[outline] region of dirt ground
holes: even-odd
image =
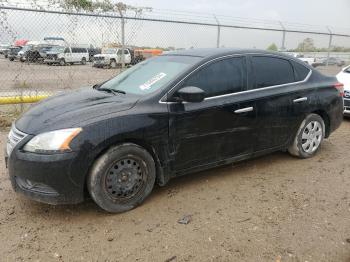
[[[323,145],[320,152],[312,159],[300,160],[281,152],[256,159],[175,179],[163,188],[156,188],[147,201],[136,209],[126,213],[114,215],[107,214],[99,209],[91,200],[76,206],[51,206],[30,201],[12,191],[4,164],[2,149],[0,155],[0,261],[174,261],[309,261],[350,261],[350,163],[349,159],[350,143],[350,121],[345,119],[342,125]],[[179,224],[178,220],[187,215],[192,215],[189,224]],[[3,131],[0,136],[0,147],[4,147],[6,135]]]

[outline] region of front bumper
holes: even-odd
[[[103,67],[109,65],[109,61],[107,60],[97,60],[93,61],[93,66],[96,67]]]
[[[17,192],[33,200],[50,204],[72,204],[82,202],[84,199],[84,182],[85,178],[84,174],[77,172],[76,161],[78,153],[74,152],[50,155],[42,155],[33,153],[23,152],[16,147],[12,152],[10,157],[6,157],[9,175],[13,189]]]
[[[349,116],[350,116],[350,97],[349,99],[345,98],[344,101],[344,115]]]
[[[48,58],[44,59],[44,63],[49,64],[53,64],[61,62],[57,59],[46,59]]]

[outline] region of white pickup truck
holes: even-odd
[[[102,54],[100,54],[94,55],[93,60],[93,67],[103,67],[108,66],[112,68],[116,68],[118,64],[122,64],[122,49],[116,48],[109,48],[107,49],[102,51]],[[126,48],[125,50],[124,48],[124,61],[125,65],[128,65],[132,63],[132,52],[130,49]]]
[[[286,54],[299,59],[308,64],[312,66],[313,66],[313,65],[316,61],[316,59],[311,57],[304,57],[304,55],[299,53],[289,52],[283,52]]]

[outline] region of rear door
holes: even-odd
[[[255,118],[254,102],[251,102],[244,93],[247,87],[247,78],[246,57],[242,56],[238,57],[233,57],[217,60],[205,66],[193,73],[181,83],[178,89],[188,86],[195,86],[203,89],[206,93],[206,98],[203,102],[197,103],[169,103],[170,142],[172,153],[174,157],[173,168],[177,171],[189,169],[199,166],[203,166],[235,157],[248,157],[253,151],[255,139]]]
[[[295,127],[298,123],[299,119],[297,114],[295,114],[293,106],[295,102],[293,100],[297,99],[299,94],[293,67],[290,61],[282,57],[267,55],[253,55],[250,57],[254,81],[253,88],[253,95],[256,103],[257,117],[257,140],[255,150],[257,152],[282,147],[287,144],[294,134]],[[300,96],[300,103],[305,102],[302,98]]]

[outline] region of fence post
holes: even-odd
[[[125,66],[124,49],[125,51],[125,19],[122,13],[121,18],[121,49],[122,53],[121,56],[121,60],[122,70],[124,70]]]
[[[329,32],[329,37],[330,35],[328,48],[327,53],[327,55],[326,66],[330,65],[329,64],[330,53],[332,42],[333,35],[332,32],[328,26],[327,29]]]
[[[280,24],[283,31],[282,30],[283,34],[282,37],[281,50],[284,51],[285,51],[286,47],[285,49],[285,42],[286,30],[282,22],[280,20],[279,23]]]
[[[219,48],[220,46],[220,40],[221,28],[220,23],[215,14],[213,15],[216,21],[218,26],[217,31],[217,42],[216,47]]]

